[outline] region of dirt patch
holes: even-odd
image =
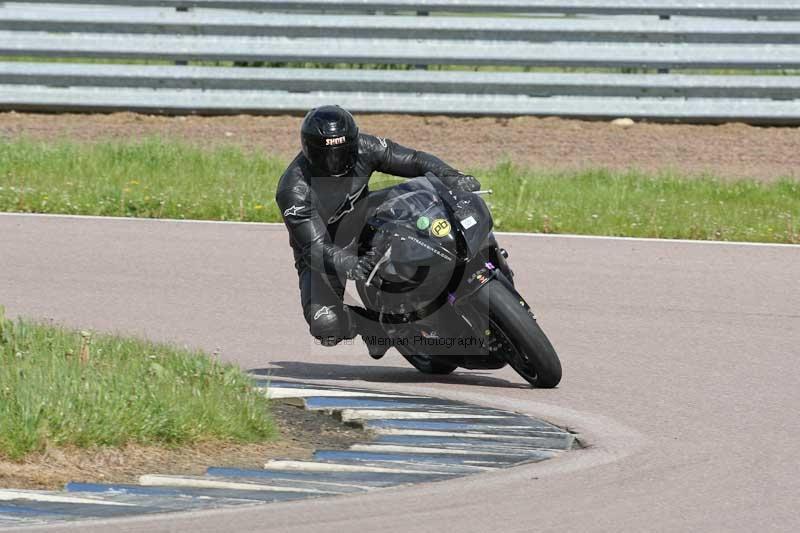
[[[301,460],[310,459],[315,449],[346,449],[352,444],[370,441],[370,433],[340,423],[328,415],[274,402],[271,411],[282,435],[279,439],[271,443],[241,445],[222,442],[208,442],[178,449],[149,446],[132,445],[119,449],[82,449],[76,448],[54,449],[30,456],[21,463],[0,460],[0,488],[61,489],[68,481],[115,483],[136,483],[141,474],[202,475],[209,466],[255,469],[262,469],[268,459],[288,459]]]
[[[439,116],[384,115],[357,116],[363,131],[391,138],[402,144],[432,152],[459,168],[491,167],[504,158],[520,165],[553,170],[572,170],[589,168],[638,169],[650,172],[672,171],[687,175],[710,173],[723,178],[749,178],[772,180],[782,176],[800,178],[800,127],[773,128],[755,127],[742,124],[702,125],[637,123],[629,127],[600,122],[528,117],[504,118],[463,118]],[[181,139],[196,145],[236,145],[251,150],[262,150],[289,159],[299,150],[298,128],[302,117],[283,115],[279,116],[169,117],[129,113],[101,114],[31,114],[11,112],[0,114],[0,138],[67,139],[78,142],[94,142],[104,140],[127,140],[153,136]]]

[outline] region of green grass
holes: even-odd
[[[0,145],[0,211],[250,221],[280,221],[280,215],[273,199],[277,181],[287,161],[230,147],[203,149],[169,141],[150,140],[138,143],[108,143],[92,145],[14,141]],[[717,177],[692,177],[598,170],[565,173],[517,167],[503,162],[492,169],[469,169],[497,193],[488,198],[498,230],[625,236],[800,243],[800,182],[787,178],[768,184],[749,180],[727,181]],[[377,184],[394,184],[394,179],[377,177]]]
[[[277,179],[286,164],[278,159],[245,153],[235,148],[224,148],[208,151],[175,143],[151,140],[141,143],[110,143],[91,146],[84,146],[66,143],[42,144],[21,141],[0,145],[0,210],[116,216],[262,221],[278,220],[278,212],[273,200]]]
[[[5,319],[0,306],[0,458],[18,460],[31,453],[53,446],[119,446],[130,443],[174,446],[207,440],[238,442],[258,442],[272,439],[276,430],[269,416],[267,399],[253,390],[251,380],[235,366],[219,363],[205,354],[111,335],[98,335],[86,340],[81,333],[47,325]]]
[[[500,164],[484,182],[499,193],[488,198],[497,226],[506,230],[642,237],[790,243],[800,243],[800,181],[786,178],[769,184],[748,180],[725,181],[712,177],[689,178],[667,174],[655,176],[634,172],[621,173],[601,170],[564,174],[540,173],[518,169],[509,164]]]

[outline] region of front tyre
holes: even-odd
[[[520,299],[499,280],[493,279],[484,285],[474,296],[478,309],[486,313],[492,326],[493,333],[502,346],[501,351],[513,368],[534,387],[543,388],[553,388],[560,382],[562,375],[561,363],[553,347],[533,316]]]

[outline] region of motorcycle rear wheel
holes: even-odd
[[[519,298],[500,281],[495,279],[488,282],[475,294],[476,302],[481,310],[486,312],[503,347],[502,351],[512,368],[534,387],[541,388],[552,388],[558,385],[562,376],[562,368],[558,357],[552,345],[538,324],[533,315]]]

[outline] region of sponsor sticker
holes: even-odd
[[[453,258],[439,250],[420,240],[411,236],[406,237],[411,241],[430,251],[434,253],[440,257],[448,261],[452,261]]]
[[[477,222],[473,216],[470,216],[460,221],[461,224],[464,229],[468,229],[476,225],[478,223]]]
[[[428,217],[422,216],[417,219],[416,224],[417,228],[420,230],[427,230],[430,225],[430,220]]]
[[[433,221],[431,228],[431,234],[438,238],[442,238],[447,236],[450,234],[451,228],[450,223],[445,219],[437,219]]]

